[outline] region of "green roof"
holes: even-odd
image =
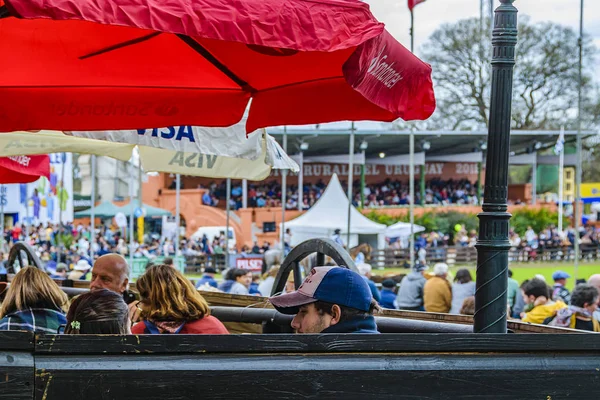
[[[121,211],[121,208],[109,201],[105,201],[95,207],[94,212],[95,217],[100,218],[110,218],[114,217],[117,213]],[[92,208],[91,208],[80,211],[74,213],[74,218],[91,217],[91,212]]]

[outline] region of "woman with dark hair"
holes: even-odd
[[[56,334],[60,326],[66,323],[64,312],[68,307],[68,297],[52,279],[44,272],[37,268],[29,266],[22,269],[16,274],[7,291],[0,309],[0,330],[17,330]]]
[[[473,280],[469,270],[467,268],[458,270],[454,279],[454,283],[452,286],[452,300],[450,312],[452,314],[459,314],[464,302],[466,298],[474,296],[475,292],[475,288],[476,284]]]
[[[223,324],[217,319],[210,315],[210,310],[208,304],[187,278],[179,271],[169,266],[163,264],[150,266],[143,275],[136,281],[136,287],[140,294],[141,299],[137,306],[140,310],[143,321],[134,325],[131,330],[133,334],[225,334],[229,333]]]
[[[123,335],[131,333],[130,327],[129,312],[128,308],[121,295],[106,289],[99,289],[79,296],[73,301],[67,315],[67,321],[65,330],[65,334],[119,334]]]

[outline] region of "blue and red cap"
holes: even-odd
[[[339,305],[367,312],[370,310],[371,304],[373,298],[369,287],[364,278],[357,273],[349,269],[340,267],[315,267],[296,291],[271,297],[268,299],[279,312],[290,315],[297,314],[300,306],[320,301]]]

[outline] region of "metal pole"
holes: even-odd
[[[477,204],[481,204],[482,198],[482,181],[481,183],[482,175],[482,161],[477,164],[478,169],[477,192]]]
[[[1,185],[0,186],[0,251],[3,251],[4,247],[4,240],[5,216],[4,212],[5,192],[5,185],[3,184]]]
[[[281,249],[283,255],[285,252],[285,219],[287,196],[287,174],[288,170],[284,169],[281,170],[282,176],[281,202],[282,212],[282,216],[280,237]],[[284,152],[288,153],[287,152],[287,126],[284,126],[284,130],[282,142]]]
[[[532,173],[532,199],[531,204],[535,206],[537,202],[537,152],[534,152],[534,157]]]
[[[243,179],[242,182],[242,208],[247,208],[248,206],[248,183],[247,179]]]
[[[176,231],[174,247],[176,257],[180,255],[180,239],[179,241],[180,235],[180,200],[181,182],[181,178],[180,174],[176,174],[176,214],[175,218],[176,226]]]
[[[226,184],[226,222],[225,243],[225,247],[226,261],[228,267],[229,265],[229,239],[230,217],[230,212],[231,206],[230,208],[231,192],[231,179],[227,177]]]
[[[574,225],[575,233],[575,242],[574,247],[575,251],[574,272],[574,280],[576,281],[578,277],[579,255],[580,251],[579,240],[579,226],[581,222],[581,218],[582,210],[580,209],[581,197],[581,193],[580,189],[582,181],[582,159],[581,155],[582,151],[581,130],[582,89],[582,67],[583,61],[582,57],[583,43],[583,20],[584,0],[580,0],[580,27],[578,43],[579,49],[578,78],[578,115],[577,119],[576,158],[576,176],[575,188],[576,192],[575,201]]]
[[[96,186],[96,155],[91,155],[91,201],[90,224],[90,259],[93,264],[94,256],[95,230],[95,214],[96,192],[95,188]]]
[[[421,205],[425,205],[426,186],[425,175],[425,165],[421,165],[420,168],[420,191]]]
[[[564,148],[560,151],[559,158],[559,177],[558,200],[558,230],[562,235],[563,229],[563,210],[564,204],[563,206],[564,196]],[[561,137],[563,137],[564,131],[564,126],[561,126]]]
[[[351,227],[351,214],[353,198],[353,172],[354,162],[353,164],[355,141],[355,124],[356,123],[352,122],[349,140],[349,162],[348,181],[347,194],[348,198],[347,221],[347,241],[346,245],[348,250],[350,249]]]
[[[131,269],[133,265],[134,241],[134,195],[135,191],[134,190],[134,178],[133,174],[130,174],[130,186],[129,190],[130,198],[130,219],[129,224],[130,248],[129,253],[130,265]]]
[[[364,149],[362,152],[363,162],[361,165],[361,172],[360,187],[360,191],[361,207],[365,208],[365,189],[366,183],[365,170],[366,156],[366,152]]]
[[[298,211],[302,211],[303,209],[303,172],[304,168],[303,161],[303,151],[300,151],[300,155],[299,153],[300,158],[299,169],[300,167],[298,178]]]
[[[414,15],[413,10],[410,10],[411,21],[410,30],[410,49],[414,54]]]
[[[512,4],[515,0],[500,0],[501,4],[497,10],[492,41],[493,45],[490,114],[488,132],[488,148],[486,160],[486,173],[483,206],[483,212],[479,214],[479,235],[476,246],[477,250],[476,290],[475,297],[474,333],[507,333],[507,305],[508,255],[510,244],[508,237],[510,215],[507,210],[508,174],[510,143],[510,134],[512,79],[515,60],[515,48],[517,41],[517,10]]]
[[[411,269],[415,264],[415,255],[414,232],[414,165],[414,134],[411,130],[409,137],[409,205],[410,227],[409,247],[410,257],[410,263]]]

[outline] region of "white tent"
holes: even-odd
[[[316,238],[328,238],[333,235],[335,229],[341,229],[343,240],[346,240],[347,230],[347,221],[348,199],[342,187],[336,174],[333,174],[327,188],[314,206],[304,214],[297,218],[286,223],[285,228],[289,228],[292,234],[292,245],[296,245],[306,240]],[[359,212],[355,207],[351,207],[351,231],[349,247],[353,247],[361,243],[368,243],[375,248],[383,249],[385,245],[385,238],[386,226],[372,221]]]
[[[393,238],[405,238],[410,236],[411,231],[410,226],[411,228],[411,223],[401,222],[397,222],[387,228],[385,233],[386,237]],[[422,226],[414,224],[414,233],[422,232],[426,229]]]

